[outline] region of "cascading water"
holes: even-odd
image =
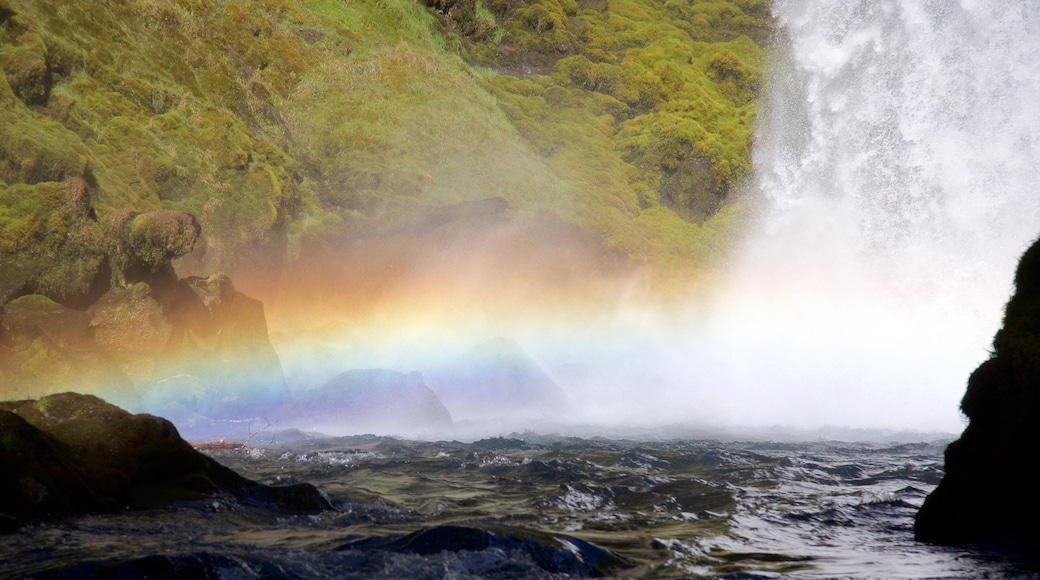
[[[1040,5],[1028,0],[973,1],[887,0],[775,0],[774,9],[781,32],[755,146],[756,177],[748,195],[765,197],[768,207],[709,323],[708,344],[701,345],[704,366],[722,369],[698,393],[726,418],[741,423],[836,424],[958,430],[957,404],[970,371],[984,358],[1008,296],[1017,257],[1040,232]]]

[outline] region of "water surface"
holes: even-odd
[[[943,444],[725,442],[708,440],[635,441],[622,439],[549,437],[527,434],[471,442],[419,442],[369,436],[299,440],[240,451],[211,452],[217,459],[264,483],[314,482],[329,496],[338,510],[313,517],[279,514],[221,497],[154,510],[80,517],[28,527],[21,533],[0,538],[4,576],[107,575],[161,563],[164,569],[206,571],[215,577],[390,578],[519,578],[597,575],[648,577],[961,578],[1033,577],[1037,563],[970,549],[953,549],[914,542],[912,535],[913,514],[941,477]]]

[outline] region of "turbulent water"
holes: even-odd
[[[6,577],[183,576],[234,578],[520,578],[596,576],[769,578],[779,576],[814,578],[992,578],[1040,574],[1038,563],[974,550],[943,548],[912,541],[912,523],[916,509],[941,476],[941,444],[719,442],[687,440],[653,441],[543,437],[527,434],[471,442],[420,442],[372,437],[305,439],[237,452],[221,451],[214,456],[244,474],[267,483],[314,482],[330,497],[337,511],[315,516],[277,514],[222,498],[112,516],[89,516],[31,526],[20,534],[0,537],[0,569]]]

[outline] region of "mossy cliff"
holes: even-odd
[[[1006,539],[1040,541],[1040,495],[1036,494],[1035,483],[1040,477],[1040,464],[1035,460],[1040,441],[1037,419],[1040,415],[1040,244],[1038,240],[1022,256],[1015,277],[1015,292],[1006,307],[1003,326],[994,337],[992,355],[971,374],[961,407],[970,422],[959,439],[948,446],[945,453],[945,475],[939,485],[926,500],[916,518],[915,535],[920,540],[953,545]]]
[[[268,338],[265,312],[261,302],[238,292],[225,274],[179,278],[171,262],[193,251],[202,229],[194,215],[167,210],[115,212],[99,228],[90,199],[90,188],[78,178],[68,178],[63,187],[64,206],[75,219],[74,224],[91,234],[78,250],[90,258],[91,270],[82,273],[83,290],[72,294],[57,292],[58,302],[45,295],[55,290],[40,279],[25,279],[17,297],[0,306],[0,379],[6,396],[37,396],[66,390],[71,382],[87,393],[103,393],[124,405],[160,411],[178,419],[194,416],[248,416],[282,404],[287,393],[280,362]],[[56,232],[54,239],[77,239],[73,230],[63,236]],[[47,259],[63,266],[62,256],[51,256]],[[39,262],[22,262],[31,267]]]
[[[124,212],[173,211],[196,215],[202,232],[193,252],[176,262],[181,275],[225,271],[250,293],[264,293],[300,255],[355,242],[377,227],[408,222],[438,207],[493,197],[507,201],[510,220],[522,222],[542,208],[601,237],[607,245],[655,271],[655,280],[680,282],[709,269],[738,231],[746,208],[732,197],[746,173],[755,97],[760,84],[761,47],[770,25],[764,1],[620,0],[429,1],[424,5],[404,0],[279,0],[261,3],[232,0],[147,0],[139,2],[61,0],[0,0],[0,300],[37,292],[74,308],[88,301],[105,263],[104,230]],[[84,213],[76,192],[90,192],[92,212]]]

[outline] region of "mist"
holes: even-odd
[[[447,404],[459,429],[483,435],[520,429],[788,428],[806,430],[834,428],[956,432],[965,424],[957,408],[969,374],[986,356],[1010,290],[1017,257],[1040,230],[1040,198],[1033,190],[1040,177],[1040,61],[1029,56],[1038,48],[1037,15],[1020,3],[938,5],[909,1],[831,3],[805,0],[775,3],[781,33],[770,57],[770,75],[756,134],[753,175],[739,195],[760,210],[739,252],[727,257],[724,275],[683,297],[663,300],[647,289],[646,273],[553,217],[505,219],[505,208],[467,213],[457,221],[365,243],[334,257],[350,263],[350,276],[311,282],[339,287],[342,301],[309,301],[275,314],[271,329],[292,389],[300,393],[349,368],[387,368],[424,373],[436,393],[439,368],[498,336],[514,341],[520,356],[559,386],[567,399],[552,412],[512,403],[478,416]]]

